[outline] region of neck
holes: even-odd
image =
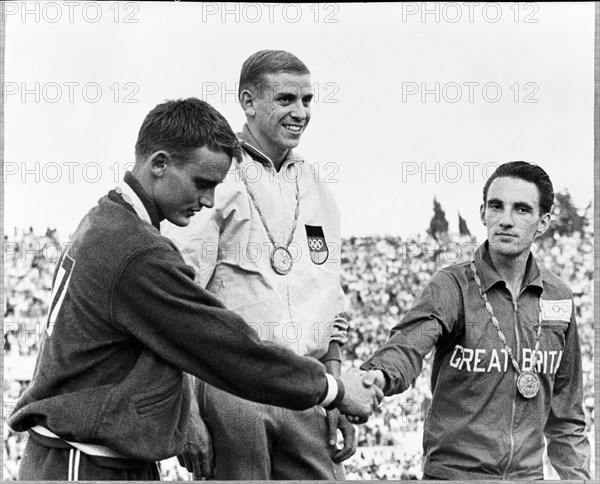
[[[279,171],[287,155],[289,150],[287,148],[283,148],[276,146],[267,139],[260,137],[255,134],[256,130],[255,130],[248,124],[248,129],[253,138],[253,142],[257,145],[256,147],[270,159],[275,167],[276,171]]]
[[[494,267],[498,273],[506,283],[514,298],[518,297],[525,275],[527,262],[529,255],[529,251],[525,252],[513,257],[500,254],[493,250],[490,250],[489,253]]]
[[[133,183],[129,182],[132,187],[144,205],[150,216],[153,225],[157,227],[164,218],[159,208],[154,201],[153,181],[151,175],[145,170],[140,168],[136,165],[131,172],[126,175],[126,181],[129,177],[129,180],[133,179]]]

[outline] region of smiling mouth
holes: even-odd
[[[295,134],[299,134],[302,130],[303,127],[301,126],[296,125],[284,124],[283,127],[288,131]]]

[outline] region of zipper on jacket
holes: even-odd
[[[503,474],[503,480],[506,480],[506,476],[511,465],[514,454],[514,437],[513,433],[514,423],[516,408],[516,401],[517,395],[515,391],[515,398],[512,404],[511,420],[510,431],[510,448],[509,459],[505,470]],[[517,353],[515,357],[519,355],[520,351],[520,341],[517,324],[517,318],[518,308],[517,301],[513,299],[514,315],[514,323],[515,333],[516,347]],[[515,377],[515,389],[517,384],[518,374]]]

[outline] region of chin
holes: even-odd
[[[297,147],[300,141],[300,137],[296,137],[298,138],[286,138],[282,140],[280,144],[284,148],[288,149],[292,149]]]
[[[516,257],[524,252],[524,248],[517,243],[511,244],[493,242],[490,244],[490,248],[499,254],[508,257]]]
[[[190,223],[190,219],[189,217],[185,217],[181,216],[183,217],[172,218],[174,219],[168,219],[172,224],[181,227],[185,227],[189,225]]]

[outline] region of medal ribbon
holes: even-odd
[[[276,243],[273,236],[267,226],[265,218],[259,206],[252,190],[249,184],[243,175],[240,168],[241,160],[237,165],[239,175],[245,185],[246,189],[253,204],[258,213],[259,217],[269,239],[274,248],[281,247],[287,249],[291,243],[296,229],[299,216],[300,207],[300,203],[298,179],[298,173],[296,173],[295,181],[296,191],[296,204],[293,225],[286,244],[284,245],[280,245]]]
[[[522,373],[518,363],[513,354],[511,349],[507,343],[505,336],[501,330],[499,323],[494,314],[493,309],[488,300],[486,293],[482,291],[481,281],[477,273],[474,261],[471,261],[471,268],[481,296],[485,302],[485,306],[489,314],[490,314],[492,323],[497,330],[498,336],[511,360],[513,366],[519,375]],[[534,352],[534,364],[531,371],[535,373],[535,369],[540,342],[540,338],[542,327],[542,322],[543,318],[542,311],[542,300],[540,296],[538,301],[539,307],[538,326],[536,334],[536,340]]]

